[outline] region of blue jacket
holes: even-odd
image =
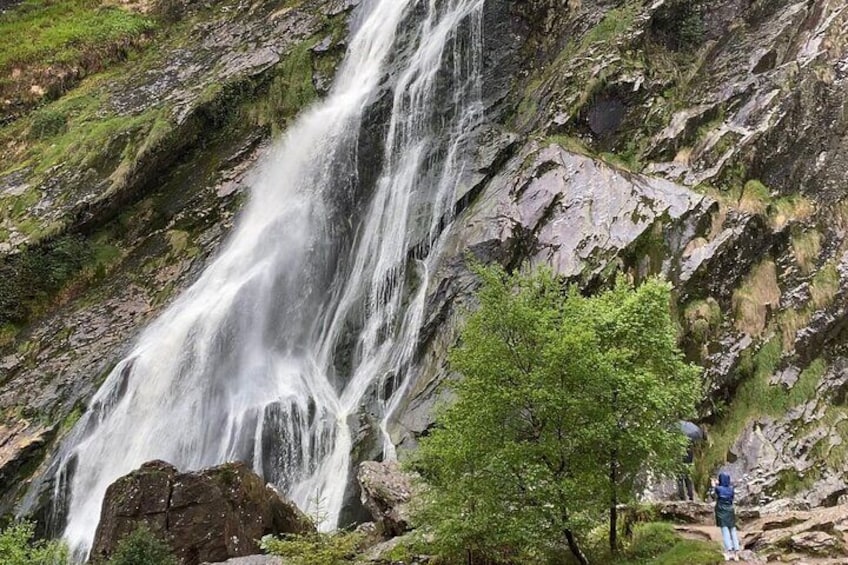
[[[730,476],[726,473],[719,473],[719,484],[715,488],[715,494],[718,501],[729,504],[733,504],[734,498],[734,488],[730,483]]]
[[[730,483],[730,476],[724,472],[719,475],[719,484],[715,487],[713,492],[716,499],[715,511],[716,525],[719,527],[725,527],[732,528],[736,526],[735,510],[733,506],[734,490]]]

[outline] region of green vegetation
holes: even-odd
[[[840,283],[840,276],[836,264],[832,261],[819,270],[813,277],[810,284],[810,292],[813,306],[818,309],[823,308],[831,304],[839,289]]]
[[[761,182],[757,180],[749,180],[744,185],[738,201],[738,207],[742,210],[750,213],[759,214],[765,214],[771,198],[769,189]]]
[[[737,329],[754,337],[759,337],[765,329],[770,308],[774,308],[778,305],[781,295],[777,280],[776,266],[772,260],[768,259],[755,266],[743,282],[742,286],[734,292],[732,299],[733,308]]]
[[[293,565],[341,565],[354,562],[356,556],[363,544],[364,536],[356,532],[339,532],[334,534],[324,533],[316,533],[298,536],[294,535],[287,535],[280,538],[269,537],[263,538],[261,545],[264,550],[270,553],[284,558],[286,563]]]
[[[683,311],[683,317],[687,333],[691,336],[694,341],[699,344],[704,344],[712,337],[716,335],[722,323],[722,314],[720,306],[714,298],[710,297],[705,300],[696,300],[686,305]]]
[[[791,241],[791,245],[793,254],[800,269],[803,274],[809,274],[812,270],[819,255],[821,250],[821,234],[815,230],[811,230],[800,232],[793,230]]]
[[[621,561],[616,561],[614,565],[717,565],[725,560],[715,544],[701,541],[681,539],[674,530],[671,524],[658,522],[650,522],[636,525],[633,532],[632,539],[623,553],[625,559]]]
[[[818,270],[811,279],[809,288],[810,300],[799,308],[787,308],[778,313],[775,321],[783,337],[783,348],[790,352],[793,347],[798,330],[804,327],[809,323],[816,311],[828,307],[833,301],[839,289],[840,282],[839,273],[833,260]],[[799,251],[795,250],[797,260]],[[793,250],[796,245],[793,239]],[[810,245],[818,245],[816,242]]]
[[[114,553],[106,565],[177,565],[177,560],[172,554],[167,544],[159,539],[147,526],[140,526],[119,542]]]
[[[761,417],[781,417],[792,408],[815,398],[817,388],[826,369],[826,363],[820,359],[815,360],[800,375],[797,381],[790,387],[778,384],[770,384],[770,379],[778,368],[783,351],[781,347],[782,341],[780,335],[775,335],[761,347],[757,353],[753,355],[748,351],[744,352],[738,371],[741,382],[733,395],[733,400],[724,412],[719,423],[710,432],[710,443],[695,464],[700,485],[705,486],[709,474],[726,461],[728,451],[749,422]]]
[[[274,134],[279,134],[287,123],[303,108],[313,101],[317,96],[313,83],[312,57],[309,43],[305,43],[296,47],[285,60],[271,83],[266,97],[257,104],[254,110],[256,122],[260,125],[270,125]]]
[[[515,118],[516,125],[519,127],[532,121],[538,109],[537,95],[542,88],[549,83],[555,81],[565,68],[574,69],[574,60],[594,48],[609,50],[617,50],[617,41],[634,23],[642,7],[640,2],[629,0],[622,5],[607,11],[602,19],[577,41],[570,41],[561,51],[554,62],[536,76],[530,79],[524,96],[519,105]],[[570,101],[571,107],[568,113],[575,117],[579,111],[605,83],[606,75],[613,72],[605,67],[598,76],[586,76],[575,82],[580,85],[581,90],[575,93]],[[588,69],[579,69],[580,72],[588,72]]]
[[[113,6],[104,6],[100,0],[25,0],[21,5],[0,14],[0,37],[15,39],[0,43],[0,74],[6,74],[13,66],[35,63],[42,67],[58,64],[85,66],[94,55],[105,56],[120,49],[128,43],[153,30],[155,24],[151,19]]]
[[[694,48],[702,43],[704,35],[703,12],[703,0],[670,0],[663,5],[654,15],[651,21],[651,31],[655,37],[670,48],[677,50]]]
[[[35,524],[30,522],[13,523],[0,532],[0,555],[3,565],[63,565],[68,562],[68,552],[66,547],[57,541],[34,540]]]
[[[620,279],[614,289],[586,299],[574,289],[566,291],[550,271],[508,275],[497,267],[477,269],[484,283],[478,295],[480,308],[470,316],[461,334],[461,345],[451,352],[451,367],[464,377],[451,386],[456,400],[438,413],[436,429],[423,440],[412,464],[429,487],[416,519],[434,535],[439,552],[453,559],[469,551],[484,558],[526,563],[541,562],[567,548],[580,563],[587,562],[580,547],[581,539],[597,524],[606,521],[611,554],[619,551],[617,505],[632,500],[637,473],[648,469],[661,475],[678,470],[685,446],[676,421],[691,414],[700,391],[697,368],[684,363],[676,345],[675,326],[669,313],[670,287],[652,278],[634,290]]]

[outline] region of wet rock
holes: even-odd
[[[113,553],[120,540],[140,526],[145,525],[168,544],[182,565],[196,565],[203,562],[219,562],[232,557],[250,556],[261,552],[257,542],[266,534],[305,533],[315,530],[312,522],[291,502],[282,498],[243,463],[232,463],[193,473],[179,473],[176,468],[162,461],[152,461],[114,482],[107,490],[92,549],[92,558],[105,560]]]
[[[357,476],[361,491],[361,499],[363,504],[371,513],[380,531],[387,537],[399,536],[409,529],[407,504],[413,495],[411,478],[401,470],[396,461],[382,463],[374,462],[365,462],[360,465]]]
[[[0,508],[11,505],[21,485],[22,476],[36,467],[44,456],[43,448],[54,437],[56,426],[46,426],[30,423],[24,420],[10,425],[0,424],[0,484],[5,485],[0,493]]]

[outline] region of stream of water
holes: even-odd
[[[467,145],[482,111],[480,100],[482,0],[371,0],[360,5],[344,62],[327,98],[305,112],[256,169],[249,202],[228,242],[195,283],[140,335],[130,354],[115,367],[56,456],[55,501],[67,510],[64,536],[78,557],[88,555],[107,485],[146,461],[160,458],[188,471],[232,460],[245,460],[307,511],[320,500],[326,530],[337,526],[347,486],[357,417],[365,405],[376,412],[386,458],[395,454],[384,425],[403,396],[422,318],[429,274],[438,255],[445,223],[451,220],[459,180],[463,175]]]

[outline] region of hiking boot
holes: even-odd
[[[732,560],[735,561],[740,561],[740,551],[734,551],[732,555]]]
[[[731,561],[732,559],[732,553],[730,552],[724,552],[723,555],[725,561]]]

